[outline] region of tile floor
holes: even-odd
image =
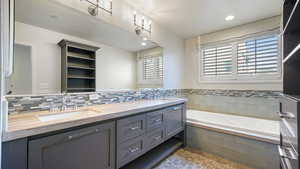
[[[155,169],[251,169],[251,168],[225,159],[211,154],[192,150],[190,149],[180,149],[172,155],[156,167]]]

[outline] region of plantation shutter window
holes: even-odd
[[[232,73],[232,46],[230,45],[226,45],[226,46],[211,48],[210,48],[203,50],[203,68],[204,76],[218,76],[231,75]]]
[[[230,40],[222,41],[220,43],[208,44],[201,45],[200,66],[200,80],[205,81],[214,81],[231,80],[239,81],[250,80],[254,81],[259,80],[281,80],[281,72],[280,39],[278,36],[278,30],[274,30],[266,33],[260,33],[242,38],[234,38]]]
[[[143,57],[143,79],[146,80],[162,80],[163,78],[163,60],[162,56],[147,56]]]
[[[251,40],[245,40],[244,42],[238,43],[238,65],[238,74],[245,75],[265,74],[272,73],[277,73],[278,71],[278,62],[279,52],[278,37],[276,36],[269,36],[267,37],[259,38]]]

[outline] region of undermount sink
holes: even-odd
[[[43,122],[46,122],[54,120],[60,120],[65,118],[69,118],[71,117],[79,114],[83,112],[78,111],[76,112],[69,112],[57,113],[53,114],[41,115],[38,116],[38,119]]]

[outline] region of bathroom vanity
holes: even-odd
[[[45,115],[48,111],[38,112],[32,112],[21,114],[11,115],[8,120],[8,131],[4,134],[3,153],[3,168],[8,169],[90,169],[148,168],[151,168],[178,148],[185,145],[185,132],[186,104],[184,99],[175,99],[148,100],[144,100],[132,102],[90,106],[80,109],[78,114],[71,115],[64,118],[45,120],[41,121],[40,117]]]

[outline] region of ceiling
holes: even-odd
[[[270,17],[275,16],[280,14],[282,0],[126,0],[126,3],[144,13],[162,26],[184,38],[188,38],[203,34],[243,24]],[[156,45],[151,43],[145,47],[141,46],[141,38],[137,36],[133,33],[105,22],[100,19],[95,20],[95,18],[76,10],[71,9],[53,2],[46,0],[16,0],[16,20],[25,23],[33,25],[63,33],[72,35],[131,51],[136,51],[154,46]],[[225,21],[226,15],[235,15],[234,21]],[[59,17],[50,17],[54,14]]]
[[[247,23],[281,14],[281,10],[282,0],[125,0],[131,5],[143,12],[154,20],[178,35],[184,38],[194,37],[198,35],[215,31]],[[225,21],[225,17],[229,15],[234,15],[235,17],[234,21]]]
[[[105,22],[99,19],[95,19],[95,18],[76,10],[71,9],[48,0],[15,0],[15,15],[16,21],[32,25],[62,33],[101,43],[133,52],[157,46],[154,42],[147,41],[147,46],[141,46],[142,38],[138,36],[133,33],[126,30]]]

